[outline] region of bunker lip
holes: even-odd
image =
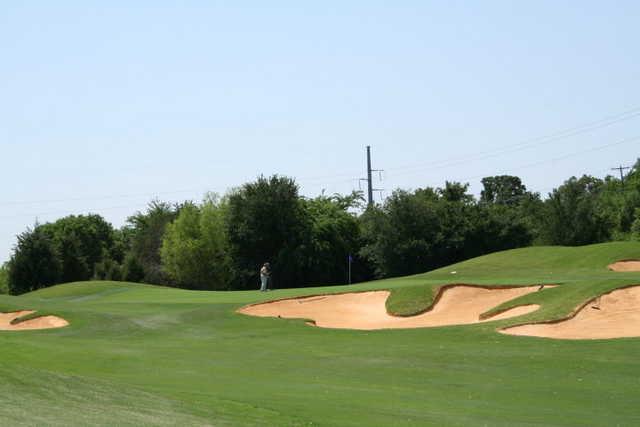
[[[607,267],[610,271],[619,272],[640,272],[640,259],[623,259],[608,265]]]
[[[307,296],[299,298],[289,298],[248,305],[237,310],[238,313],[262,317],[275,317],[307,320],[307,324],[314,324],[320,327],[363,330],[428,327],[470,324],[507,318],[522,315],[537,310],[539,306],[531,304],[510,308],[484,319],[480,317],[481,314],[505,302],[539,290],[546,286],[537,285],[531,286],[484,286],[453,284],[440,287],[432,303],[423,313],[408,317],[393,316],[387,313],[385,303],[390,292],[386,290]]]
[[[511,326],[498,330],[501,334],[537,337],[554,339],[585,340],[627,338],[640,337],[640,284],[633,284],[610,290],[579,305],[566,317],[549,321],[527,323]],[[622,303],[618,303],[613,297],[615,293],[624,298]],[[598,317],[594,317],[590,312],[598,313]]]
[[[56,316],[51,315],[41,316],[21,321],[20,318],[35,313],[33,310],[20,310],[22,311],[8,312],[9,313],[0,312],[0,331],[37,330],[59,328],[70,325],[66,320]]]
[[[512,289],[521,288],[538,287],[538,290],[557,287],[559,285],[553,284],[516,285],[497,285],[493,286],[462,283],[453,283],[439,286],[431,304],[423,310],[410,315],[405,315],[389,313],[391,316],[402,317],[412,317],[429,312],[433,309],[440,300],[446,290],[457,287],[469,287],[481,289],[491,290]],[[506,311],[509,311],[518,307],[511,307],[496,313],[487,314],[484,312],[479,315],[481,320],[489,319]]]
[[[535,304],[526,304],[512,307],[502,310],[488,314],[483,313],[478,317],[482,320],[501,320],[505,319],[519,316],[530,313],[539,309],[541,305]]]

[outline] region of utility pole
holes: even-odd
[[[370,207],[373,203],[373,193],[372,178],[371,159],[371,155],[370,146],[366,146],[367,158],[367,172],[368,194],[368,204]]]
[[[611,170],[618,170],[620,174],[621,184],[622,184],[622,188],[624,191],[624,175],[623,171],[629,169],[631,169],[631,167],[624,167],[620,165],[620,166],[615,168],[611,168]]]
[[[372,172],[382,172],[384,170],[372,169],[371,164],[371,151],[370,146],[366,146],[367,160],[367,177],[366,179],[367,183],[368,197],[367,201],[369,206],[373,206],[373,191],[382,191],[382,189],[373,188]],[[365,179],[360,179],[363,180]]]

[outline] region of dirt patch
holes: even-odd
[[[640,260],[622,260],[609,265],[608,268],[609,270],[617,272],[640,272]]]
[[[21,311],[6,313],[0,313],[0,330],[33,330],[57,328],[67,326],[69,323],[65,320],[59,317],[50,315],[38,317],[13,324],[11,323],[16,319],[34,313],[34,311],[23,310]]]
[[[488,319],[480,319],[480,314],[507,301],[529,293],[538,291],[542,287],[538,286],[503,288],[488,288],[462,285],[445,288],[436,300],[434,306],[428,311],[419,315],[408,317],[390,316],[386,310],[385,303],[389,295],[389,291],[377,291],[296,298],[258,304],[243,307],[237,311],[243,314],[262,317],[273,317],[307,319],[312,320],[317,327],[368,330],[398,328],[414,328],[469,324],[513,317],[534,311],[539,306],[531,305],[513,308]]]
[[[499,332],[507,334],[563,339],[603,339],[629,337],[640,337],[640,285],[627,288],[619,289],[588,302],[583,306],[570,318],[559,322],[523,325],[503,329]]]

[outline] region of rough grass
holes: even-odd
[[[567,426],[640,425],[640,414],[635,397],[638,390],[640,339],[565,341],[496,334],[497,327],[565,315],[582,301],[610,289],[640,282],[640,274],[607,272],[607,262],[640,256],[640,243],[599,245],[582,248],[533,248],[496,254],[421,275],[345,287],[243,292],[201,292],[110,282],[73,283],[17,297],[0,296],[0,308],[4,311],[27,308],[61,316],[72,323],[69,327],[44,331],[0,332],[0,420],[11,425],[328,425],[350,426],[429,425],[550,425]],[[400,310],[429,305],[429,292],[452,281],[452,269],[457,271],[455,282],[490,284],[558,283],[562,286],[522,297],[518,303],[533,302],[543,305],[541,310],[521,317],[473,325],[403,330],[359,331],[312,328],[301,321],[250,317],[234,313],[239,306],[268,299],[353,290],[390,289]]]

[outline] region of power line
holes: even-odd
[[[424,163],[387,168],[388,171],[405,171],[393,174],[397,176],[408,174],[419,173],[423,169],[428,167],[432,170],[443,169],[460,165],[473,160],[482,160],[528,149],[554,142],[591,131],[614,125],[615,124],[635,118],[640,117],[640,106],[624,111],[624,112],[580,125],[557,131],[546,135],[530,138],[514,144],[505,145],[497,148],[464,156],[456,157]],[[352,182],[353,180],[330,181],[332,182]],[[349,175],[347,174],[336,174],[330,177]],[[305,181],[302,177],[298,182]],[[412,169],[421,169],[417,171]]]
[[[501,173],[511,172],[512,173],[521,170],[563,160],[586,153],[598,151],[612,147],[633,142],[640,141],[640,136],[628,138],[584,150],[581,150],[553,158],[534,162],[515,167]],[[55,211],[31,213],[20,214],[5,216],[0,216],[0,219],[4,219],[24,217],[35,217],[51,215],[57,215],[70,214],[70,212],[77,212],[77,210],[66,210],[62,211]],[[147,202],[134,205],[123,205],[106,207],[89,209],[81,209],[85,212],[92,212],[121,209],[130,209],[139,208],[147,203]],[[487,174],[481,174],[457,180],[463,182],[467,182],[471,180],[488,176]],[[170,192],[164,192],[162,193],[152,193],[155,195],[172,193]],[[384,191],[381,189],[371,188],[375,191]],[[621,167],[625,170],[631,167]],[[612,168],[615,170],[619,170],[619,168]]]
[[[638,141],[640,140],[640,136],[634,136],[636,137],[627,138],[611,143],[606,144],[584,150],[577,151],[560,156],[549,159],[534,162],[514,167],[502,172],[502,174],[509,173],[513,173],[525,169],[559,161],[579,155],[602,150],[612,147]],[[489,176],[486,174],[480,174],[478,175],[470,176],[462,179],[458,179],[459,182],[467,182],[479,178]]]
[[[470,161],[474,161],[497,157],[502,155],[520,151],[554,142],[591,131],[606,127],[635,118],[640,116],[640,106],[624,111],[624,112],[580,125],[557,131],[547,135],[527,139],[515,144],[511,144],[489,150],[468,155],[424,163],[388,168],[386,169],[390,171],[402,171],[394,174],[395,176],[408,175],[422,172],[425,167],[429,167],[430,170],[444,169],[460,165]],[[351,182],[355,180],[341,180],[339,181],[324,182],[324,183]],[[336,174],[335,176],[347,175],[345,174]],[[359,181],[365,181],[368,179],[363,178]],[[299,178],[299,182],[305,180]]]
[[[453,167],[471,160],[479,160],[494,157],[548,143],[565,138],[608,126],[640,116],[640,106],[621,113],[581,125],[558,131],[548,135],[528,139],[515,144],[507,145],[490,150],[460,157],[454,157],[438,161],[391,168],[386,170],[403,171],[395,174],[396,176],[422,172],[409,170],[431,166],[431,170]],[[212,191],[226,191],[222,188],[214,189],[193,189],[174,190],[144,193],[80,197],[53,199],[13,201],[0,202],[0,206],[59,203],[78,201],[120,199],[140,197],[154,197],[162,195]],[[316,182],[323,184],[353,182],[353,179],[346,179],[326,181],[326,178],[333,178],[341,176],[354,176],[354,171],[322,176],[296,178],[298,183],[307,183]]]
[[[605,127],[640,116],[640,107],[610,118],[603,119],[584,125],[571,128],[553,133],[549,135],[538,137],[523,141],[523,142],[465,156],[459,158],[432,162],[419,165],[391,168],[387,170],[406,170],[408,171],[395,174],[397,175],[416,173],[407,169],[422,169],[429,165],[430,170],[447,168],[460,165],[468,162],[488,159],[544,145],[574,136]]]

